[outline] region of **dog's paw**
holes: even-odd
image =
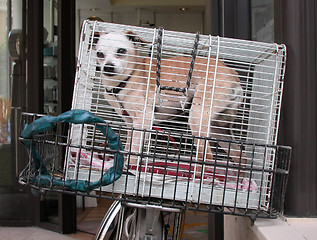
[[[236,102],[236,103],[240,103],[242,101],[243,95],[243,90],[240,84],[233,83],[230,95],[230,100]]]

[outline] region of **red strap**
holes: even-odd
[[[169,162],[154,162],[154,168],[152,163],[149,163],[147,167],[143,164],[137,169],[137,165],[131,165],[130,164],[129,169],[136,170],[143,172],[158,174],[169,175],[171,176],[188,177],[190,173],[191,178],[192,177],[194,173],[194,166],[191,166],[191,169],[189,164],[181,164]],[[217,174],[217,172],[215,175],[213,169],[205,167],[205,171],[204,178],[205,179],[209,177],[214,177],[221,181],[225,181],[225,176]],[[178,167],[178,172],[177,170]]]

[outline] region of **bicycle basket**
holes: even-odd
[[[27,129],[34,129],[22,134],[21,140],[26,144],[29,154],[29,165],[20,173],[19,182],[39,189],[104,198],[108,198],[137,203],[196,210],[218,212],[255,217],[276,217],[279,212],[283,210],[283,204],[290,160],[290,148],[281,146],[240,143],[241,151],[245,151],[252,162],[251,166],[234,165],[220,147],[222,140],[207,139],[217,145],[213,163],[204,163],[183,157],[184,152],[193,150],[196,137],[157,130],[132,129],[114,124],[95,123],[91,124],[81,122],[82,132],[79,136],[80,141],[72,142],[67,130],[71,129],[75,125],[66,121],[57,122],[51,125],[55,118],[50,116],[44,119],[49,128],[45,127],[38,130],[39,123],[37,115],[24,113],[22,117],[23,123]],[[151,140],[156,149],[152,149],[150,155],[144,146],[140,152],[124,152],[118,140],[125,136],[124,132],[129,130],[134,132],[140,131],[146,134],[151,134]],[[139,169],[127,169],[122,172],[123,154],[127,160],[132,155],[140,156],[142,160]],[[114,130],[119,136],[109,138],[108,132],[102,140],[101,137],[102,133],[98,131],[99,124],[109,132],[109,128]],[[94,128],[92,137],[93,142],[84,141],[86,127]],[[205,169],[203,176],[195,176],[195,169],[198,165]],[[176,150],[174,144],[183,138],[192,139],[191,143],[183,144],[178,144]],[[111,178],[106,182],[101,181],[112,167],[116,175],[106,175]],[[104,143],[110,139],[113,141],[112,147]],[[62,165],[63,160],[71,158],[74,159]],[[91,193],[92,188],[99,192]],[[31,121],[36,123],[33,128]],[[112,194],[104,194],[105,191]]]

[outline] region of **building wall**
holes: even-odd
[[[258,240],[257,236],[254,233],[251,229],[251,221],[249,218],[245,217],[233,216],[229,215],[225,215],[224,218],[224,230],[225,228],[224,235],[224,239],[227,240]]]
[[[162,27],[169,30],[192,32],[194,33],[198,31],[203,32],[203,17],[202,13],[156,13],[148,11],[146,12],[142,12],[138,17],[138,11],[130,12],[115,12],[111,13],[107,12],[92,12],[88,10],[84,10],[78,9],[78,14],[77,25],[80,26],[85,19],[89,17],[94,15],[99,17],[105,21],[109,22],[113,21],[115,23],[131,25],[139,25],[138,20],[139,16],[142,23],[148,22],[153,23],[155,22],[156,27]],[[155,14],[155,19],[153,18]]]

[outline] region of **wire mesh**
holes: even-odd
[[[241,215],[273,217],[282,208],[290,158],[290,149],[286,147],[276,146],[282,96],[286,49],[282,45],[170,31],[162,29],[152,29],[109,23],[86,21],[82,28],[73,98],[72,109],[85,109],[104,119],[118,135],[125,147],[125,172],[115,183],[99,188],[97,197],[104,197],[107,192],[114,198],[124,201],[153,204],[206,211],[213,211]],[[62,165],[61,178],[65,181],[97,181],[114,163],[116,152],[107,147],[107,140],[101,132],[96,129],[96,125],[82,124],[69,126],[69,131],[63,135],[64,143],[56,138],[55,143],[63,149],[58,155],[62,159],[51,168]],[[28,173],[24,172],[22,182],[28,183]],[[52,185],[50,189],[61,191],[69,191],[65,188],[57,189]],[[75,191],[76,194],[88,195],[92,193]]]
[[[247,154],[253,163],[249,166],[242,166],[241,161],[237,164],[230,159],[229,154],[220,148],[222,141],[217,139],[189,136],[179,133],[164,132],[155,130],[132,129],[114,124],[106,125],[117,131],[119,135],[129,130],[134,132],[141,131],[147,134],[151,134],[154,142],[169,136],[176,138],[192,137],[191,148],[194,148],[194,138],[210,141],[217,145],[213,162],[203,162],[183,157],[184,148],[181,144],[175,149],[170,149],[167,145],[172,144],[167,140],[155,146],[166,145],[162,149],[158,148],[149,154],[144,146],[140,152],[121,151],[128,160],[132,155],[141,157],[140,168],[126,169],[118,180],[106,186],[99,185],[95,188],[95,192],[68,189],[66,185],[55,186],[54,181],[58,180],[64,182],[73,179],[76,185],[81,179],[91,183],[98,181],[113,164],[114,155],[119,151],[110,149],[105,141],[96,141],[88,144],[84,139],[84,130],[80,136],[81,142],[72,143],[68,135],[69,130],[75,125],[67,123],[59,123],[53,130],[38,135],[32,139],[21,139],[36,143],[36,147],[40,156],[41,161],[39,170],[36,170],[32,156],[29,153],[29,164],[19,176],[20,183],[40,189],[103,198],[119,199],[123,201],[185,209],[218,212],[255,217],[274,217],[282,210],[290,158],[290,148],[281,146],[242,143],[234,142],[241,147],[241,152],[249,149]],[[34,181],[36,175],[44,175],[44,169],[51,176],[49,184],[44,184],[40,181]],[[33,121],[38,115],[24,114],[22,118],[23,126]],[[204,169],[203,174],[196,174],[195,167]],[[71,159],[66,166],[62,164],[62,158]],[[82,124],[82,128],[95,128],[95,125]],[[267,159],[275,164],[273,165],[266,163]],[[94,132],[96,136],[99,130],[95,129]],[[260,160],[261,166],[255,163]],[[265,153],[260,156],[259,152]]]

